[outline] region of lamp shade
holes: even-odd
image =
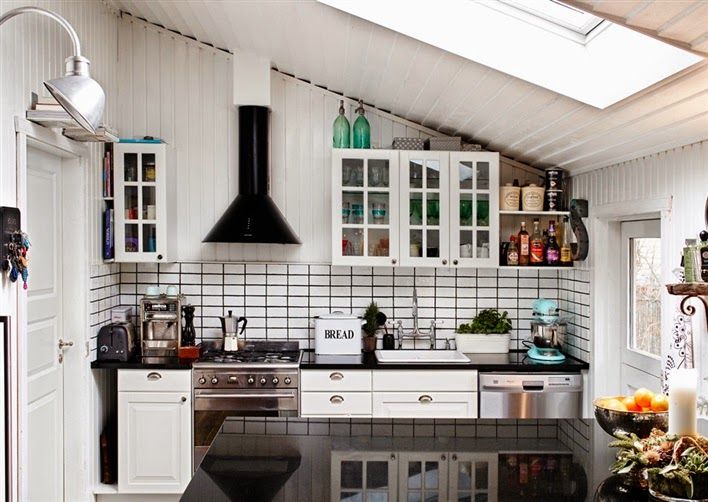
[[[93,79],[85,75],[68,75],[45,82],[46,88],[62,107],[83,127],[94,134],[101,123],[105,104],[105,94],[101,86]]]

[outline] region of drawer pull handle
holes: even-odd
[[[429,403],[433,401],[433,399],[431,396],[427,395],[421,395],[418,400],[422,403]]]
[[[152,381],[156,381],[162,378],[161,374],[157,372],[151,372],[147,374],[147,379]]]
[[[333,395],[330,399],[330,403],[335,404],[339,404],[343,403],[344,399],[342,396],[338,395]]]
[[[329,375],[330,380],[335,381],[339,381],[343,380],[344,376],[342,373],[338,372],[334,372]]]

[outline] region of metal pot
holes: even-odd
[[[565,339],[567,324],[560,320],[550,323],[535,321],[531,321],[531,329],[533,338],[533,342],[536,347],[543,349],[549,349],[551,348],[560,349]]]

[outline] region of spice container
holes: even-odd
[[[517,186],[514,186],[510,183],[508,183],[500,187],[500,210],[511,211],[518,211],[519,209],[521,188]]]
[[[543,211],[544,195],[545,189],[534,184],[529,184],[531,185],[521,188],[522,211]]]

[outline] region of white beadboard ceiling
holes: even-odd
[[[269,58],[278,70],[367,103],[446,134],[462,135],[506,156],[535,167],[562,166],[574,172],[589,170],[708,138],[708,61],[703,61],[633,96],[602,110],[584,104],[311,0],[286,1],[132,0],[112,0],[113,4],[123,11],[196,39],[233,52],[244,50]],[[708,23],[702,8],[695,11]]]

